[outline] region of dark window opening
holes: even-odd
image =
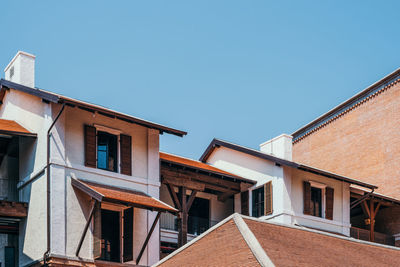
[[[264,215],[264,187],[261,187],[252,191],[252,216],[255,217],[259,217]]]
[[[210,225],[210,219],[209,212],[210,206],[209,201],[208,199],[200,198],[195,198],[190,209],[188,213],[188,233],[198,235],[204,232],[209,229]]]
[[[322,189],[313,187],[311,187],[311,208],[310,206],[311,211],[311,215],[319,217],[322,217]]]
[[[117,152],[118,148],[117,143],[117,136],[104,132],[99,131],[97,134],[97,168],[117,172]]]
[[[120,262],[120,216],[119,212],[109,210],[101,209],[101,251],[102,251],[101,255],[101,259],[107,261]]]

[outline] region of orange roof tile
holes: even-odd
[[[12,120],[0,119],[0,133],[4,134],[17,135],[36,136],[36,134],[32,133],[16,122]]]
[[[97,184],[89,182],[84,182],[76,179],[72,179],[72,185],[78,189],[88,194],[94,198],[99,201],[118,203],[131,206],[153,210],[160,211],[164,211],[177,212],[177,210],[169,205],[161,201],[142,192],[138,191]]]
[[[197,169],[204,170],[202,171],[208,172],[219,175],[226,176],[231,178],[243,180],[251,183],[255,182],[251,180],[241,177],[226,171],[220,169],[205,163],[195,160],[190,159],[175,155],[163,152],[160,152],[160,160],[176,164],[187,167],[191,167]]]

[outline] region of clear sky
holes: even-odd
[[[4,68],[19,49],[36,55],[36,86],[45,89],[98,104],[188,132],[184,139],[166,134],[161,137],[161,150],[198,159],[212,139],[216,137],[254,148],[264,141],[283,133],[289,134],[399,67],[400,63],[400,38],[399,1],[215,1],[164,1],[17,1],[0,0],[1,20],[0,65]]]

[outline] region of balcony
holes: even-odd
[[[197,217],[195,216],[188,216],[188,234],[190,234],[196,236],[200,235],[211,227],[218,223],[218,221],[214,221],[209,219]],[[162,213],[160,219],[160,223],[161,229],[169,230],[178,232],[177,217],[171,214],[167,213]]]
[[[355,227],[351,227],[350,234],[351,237],[362,240],[366,241],[370,241],[370,231],[365,229]],[[395,240],[393,236],[377,232],[375,232],[375,239],[373,242],[382,244],[387,245],[394,246],[395,244]]]

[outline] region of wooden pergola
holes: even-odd
[[[246,179],[224,171],[207,164],[197,161],[164,153],[160,153],[161,178],[162,182],[167,188],[175,207],[178,211],[178,248],[187,243],[188,221],[188,213],[198,192],[204,192],[213,194],[218,196],[218,200],[225,201],[230,197],[247,189],[256,183],[255,181]],[[190,189],[190,195],[186,195]]]
[[[377,194],[373,192],[366,192],[362,195],[357,193],[351,192],[351,197],[357,199],[350,204],[350,209],[355,209],[359,204],[361,208],[366,219],[366,224],[369,225],[369,239],[371,242],[375,242],[375,220],[379,212],[382,207],[390,207],[396,205],[400,205],[399,201],[395,199]]]

